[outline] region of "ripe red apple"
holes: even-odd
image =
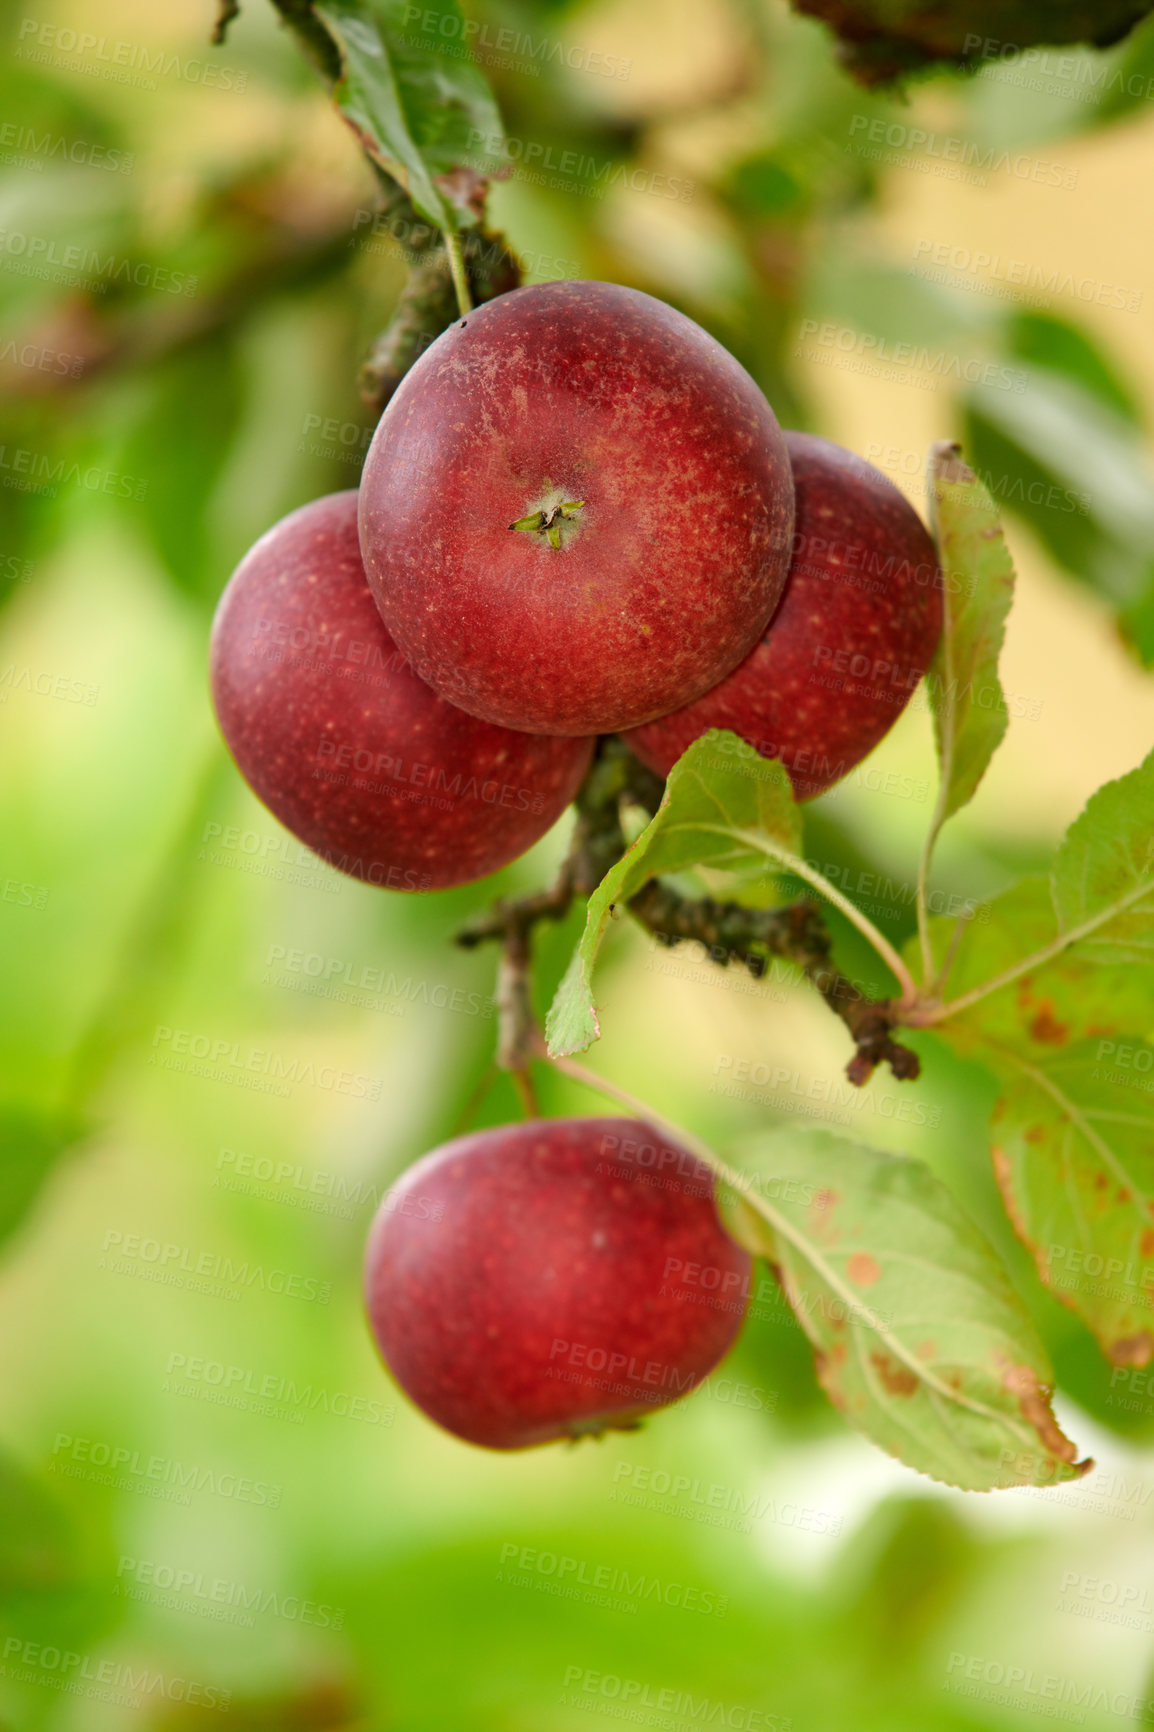
[[[664,776],[694,740],[713,727],[736,732],[766,758],[779,758],[789,772],[798,799],[821,793],[863,760],[890,729],[929,666],[941,631],[942,581],[933,541],[912,507],[890,480],[862,459],[825,439],[790,431],[785,436],[793,468],[796,508],[792,562],[783,599],[757,646],[731,674],[704,697],[626,735],[630,746],[649,768]]]
[[[467,1441],[497,1449],[515,1449],[633,1423],[695,1387],[725,1353],[740,1327],[748,1296],[750,1258],[719,1226],[709,1169],[643,1122],[618,1118],[527,1121],[465,1136],[431,1152],[409,1169],[383,1201],[369,1234],[364,1285],[370,1323],[386,1365],[417,1406],[442,1427]]]
[[[785,584],[793,516],[789,461],[773,410],[745,371],[714,339],[678,311],[640,292],[607,283],[566,281],[523,287],[487,302],[440,336],[409,371],[381,418],[367,456],[361,487],[360,535],[369,581],[389,632],[441,695],[489,721],[534,732],[579,735],[617,731],[663,714],[714,687],[758,641]]]
[[[438,889],[468,883],[509,863],[545,834],[575,794],[591,759],[592,741],[522,734],[481,722],[434,695],[387,635],[366,584],[357,537],[357,496],[351,490],[319,499],[284,518],[258,541],[241,562],[221,597],[212,631],[212,693],[221,730],[243,776],[260,799],[293,834],[334,867],[380,887],[408,890]]]

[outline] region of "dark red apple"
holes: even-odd
[[[243,776],[260,799],[293,834],[334,867],[380,887],[403,890],[438,889],[471,882],[509,863],[545,834],[575,794],[591,759],[592,741],[518,733],[481,722],[434,695],[396,648],[385,630],[366,584],[357,537],[357,495],[350,490],[320,499],[285,517],[255,544],[233,574],[218,607],[212,633],[212,693],[221,730]]]
[[[718,1224],[710,1171],[692,1155],[636,1119],[531,1120],[462,1137],[430,1153],[410,1168],[383,1201],[370,1232],[364,1277],[369,1320],[385,1362],[408,1396],[434,1421],[462,1439],[496,1449],[514,1449],[632,1424],[694,1388],[723,1356],[740,1328],[749,1290],[750,1258]]]
[[[440,336],[409,371],[381,418],[368,453],[361,485],[360,534],[368,578],[390,634],[440,694],[488,721],[535,732],[580,735],[616,731],[663,714],[714,687],[756,644],[778,600],[786,577],[793,516],[791,475],[782,435],[768,402],[740,365],[706,332],[670,306],[639,292],[607,283],[566,281],[524,287],[487,302]]]
[[[890,729],[929,666],[941,631],[942,581],[935,548],[919,517],[896,487],[873,466],[827,439],[790,431],[785,436],[793,468],[796,512],[792,561],[783,600],[757,646],[741,665],[702,699],[627,734],[629,745],[648,767],[663,776],[696,738],[713,728],[733,730],[766,758],[779,758],[789,772],[797,798],[812,798],[839,780],[868,755]]]

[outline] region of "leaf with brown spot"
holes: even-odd
[[[1059,1022],[1054,1015],[1052,1003],[1046,999],[1030,1023],[1030,1033],[1032,1038],[1041,1044],[1056,1045],[1066,1044],[1070,1036],[1069,1025]]]
[[[1154,1355],[1154,1335],[1149,1331],[1143,1331],[1135,1337],[1115,1341],[1110,1350],[1110,1358],[1115,1364],[1137,1366],[1146,1366]]]
[[[723,1190],[722,1205],[734,1236],[775,1264],[784,1295],[814,1347],[819,1379],[828,1396],[858,1430],[910,1466],[954,1486],[972,1490],[1060,1483],[1086,1470],[1054,1421],[1048,1402],[1051,1374],[1041,1342],[997,1255],[943,1185],[921,1161],[882,1153],[819,1129],[795,1125],[753,1140],[744,1151],[746,1180],[739,1192]],[[833,1190],[838,1198],[837,1235],[830,1234],[825,1212],[813,1209],[816,1195]]]
[[[1061,1052],[1030,1059],[992,1048],[988,1058],[1003,1084],[995,1173],[1016,1231],[1032,1251],[1039,1274],[1055,1294],[1084,1320],[1114,1363],[1145,1364],[1154,1356],[1154,1233],[1149,1224],[1154,1202],[1154,1050],[1137,1039],[1083,1041]]]
[[[1099,930],[936,1026],[936,1033],[961,1053],[981,1057],[986,1043],[995,1043],[1026,1056],[1046,1056],[1058,1045],[1069,1045],[1081,1039],[1152,1026],[1154,1015],[1154,955],[1138,964],[1120,954],[1107,965],[1105,943],[1117,923],[1106,920]],[[978,909],[966,926],[949,973],[945,996],[951,1003],[1014,969],[1022,960],[1058,943],[1062,932],[1054,885],[1047,877],[1030,877]],[[929,923],[936,955],[945,955],[956,921],[941,917]],[[1131,937],[1140,916],[1140,898],[1126,916]],[[912,967],[919,953],[916,940],[911,940],[904,952]],[[1090,940],[1103,945],[1102,954],[1096,954]]]
[[[886,1389],[893,1396],[912,1396],[919,1388],[919,1380],[915,1373],[880,1350],[870,1354],[870,1363],[874,1365]]]

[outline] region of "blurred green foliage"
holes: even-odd
[[[206,634],[215,600],[244,547],[288,509],[356,481],[372,422],[355,392],[356,368],[404,283],[403,242],[367,235],[374,183],[271,9],[248,0],[222,48],[209,49],[210,7],[10,12],[0,78],[8,172],[0,227],[2,852],[1,1149],[0,1726],[9,1729],[215,1726],[221,1709],[178,1697],[229,1690],[234,1728],[575,1732],[623,1705],[604,1678],[705,1699],[733,1724],[905,1731],[1020,1725],[1020,1709],[950,1689],[956,1654],[1142,1693],[1141,1632],[1100,1629],[1113,1648],[1080,1642],[1089,1626],[1053,1606],[1065,1568],[1149,1584],[1149,1483],[1070,1509],[1015,1495],[1000,1519],[899,1472],[847,1434],[816,1388],[808,1347],[782,1307],[760,1301],[719,1383],[635,1434],[506,1461],[433,1434],[377,1367],[360,1315],[358,1263],[373,1199],[408,1160],[457,1130],[491,1059],[492,1018],[437,1009],[443,986],[489,995],[492,960],[453,948],[452,932],[496,893],[540,884],[561,855],[554,836],[494,882],[412,902],[376,893],[306,860],[245,790],[214,734],[205,691]],[[833,65],[825,32],[771,0],[745,0],[693,25],[738,41],[732,81],[662,104],[623,80],[509,52],[482,54],[509,137],[578,152],[585,166],[553,187],[513,172],[490,201],[536,278],[575,273],[630,282],[680,305],[739,355],[790,426],[821,420],[792,354],[805,319],[831,320],[873,337],[942,345],[1029,371],[1032,420],[1008,394],[969,389],[939,411],[1063,570],[1107,600],[1142,660],[1154,660],[1154,490],[1144,446],[1148,409],[1124,356],[1066,316],[975,300],[909,274],[885,249],[885,166],[845,149],[855,117],[907,127],[902,100],[864,95]],[[1115,1380],[1081,1327],[1033,1282],[982,1159],[993,1092],[983,1072],[936,1048],[917,1087],[926,1119],[895,1126],[879,1079],[862,1098],[869,1141],[917,1150],[949,1182],[1010,1263],[1072,1396],[1134,1484],[1154,1398]],[[615,930],[605,948],[606,1069],[719,1143],[786,1111],[709,1092],[722,983],[702,987],[695,1064],[680,1059],[641,937]],[[985,149],[1133,120],[1140,99],[1029,101],[986,76],[930,81],[955,104],[951,131]],[[710,1617],[644,1598],[624,1611],[556,1595],[537,1564],[508,1575],[509,1547],[708,1591],[728,1609]],[[576,44],[608,31],[660,58],[660,9],[604,20],[562,0],[486,0],[469,15],[519,38]],[[809,848],[829,864],[911,875],[916,844],[896,821],[869,843],[833,799],[809,814]],[[322,1305],[247,1286],[237,1300],[176,1283],[185,1256],[302,1273],[332,1289]],[[988,833],[954,843],[949,868],[979,898],[1042,862],[1046,843]],[[286,1097],[230,1085],[254,1048],[365,1078],[363,1095],[299,1083]],[[368,1007],[319,994],[314,974],[281,966],[287,952],[390,971],[398,990]],[[612,167],[692,178],[685,230],[661,222],[683,202],[654,194],[600,196]],[[747,1531],[701,1519],[710,1504],[640,1490],[648,1468],[754,1507]],[[580,925],[542,934],[540,1007],[549,1003]],[[216,1080],[177,1066],[177,1033],[236,1052]],[[1146,26],[1108,60],[1136,78],[1154,76],[1154,33]],[[577,1086],[547,1077],[547,1112],[602,1110]],[[503,1078],[472,1113],[484,1125],[518,1110]],[[1085,511],[1037,507],[1037,485],[1091,495]],[[178,1249],[169,1266],[122,1253],[132,1234]],[[836,1075],[844,1058],[836,1031],[813,1035],[815,1061]],[[876,918],[895,942],[909,936],[913,911],[900,900]],[[868,968],[857,937],[835,919],[843,968]],[[280,1488],[277,1508],[218,1488],[237,1482]],[[374,1424],[343,1415],[357,1396],[385,1416]],[[64,31],[97,33],[101,47],[66,48]],[[203,1487],[177,1497],[173,1462]]]

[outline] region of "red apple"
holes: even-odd
[[[546,833],[577,791],[590,761],[592,741],[522,734],[481,722],[436,696],[414,671],[386,633],[365,581],[357,533],[357,495],[350,490],[320,499],[287,516],[259,540],[240,563],[222,596],[214,622],[211,657],[213,698],[221,730],[243,776],[260,799],[293,834],[332,866],[380,887],[408,890],[438,889],[468,883],[509,863]]]
[[[780,429],[762,393],[734,358],[691,320],[656,299],[615,284],[566,281],[520,288],[483,305],[444,333],[411,368],[382,416],[365,462],[359,528],[369,581],[389,632],[441,695],[489,721],[534,732],[582,735],[615,731],[656,717],[708,691],[736,666],[758,640],[780,596],[786,575],[793,515],[789,465]]]
[[[792,562],[783,600],[758,644],[740,666],[703,698],[626,735],[630,746],[646,765],[663,776],[696,738],[713,728],[735,731],[763,756],[783,761],[799,798],[813,797],[840,779],[869,754],[890,729],[929,666],[941,631],[942,581],[935,548],[919,517],[896,487],[872,465],[828,440],[790,431],[785,436],[794,473],[796,513]]]
[[[408,1170],[382,1203],[370,1232],[364,1272],[369,1321],[387,1366],[417,1406],[443,1428],[468,1441],[496,1449],[515,1449],[633,1423],[695,1387],[727,1351],[740,1326],[749,1293],[750,1258],[719,1226],[708,1167],[650,1127],[631,1119],[533,1120],[464,1136],[430,1153]]]

